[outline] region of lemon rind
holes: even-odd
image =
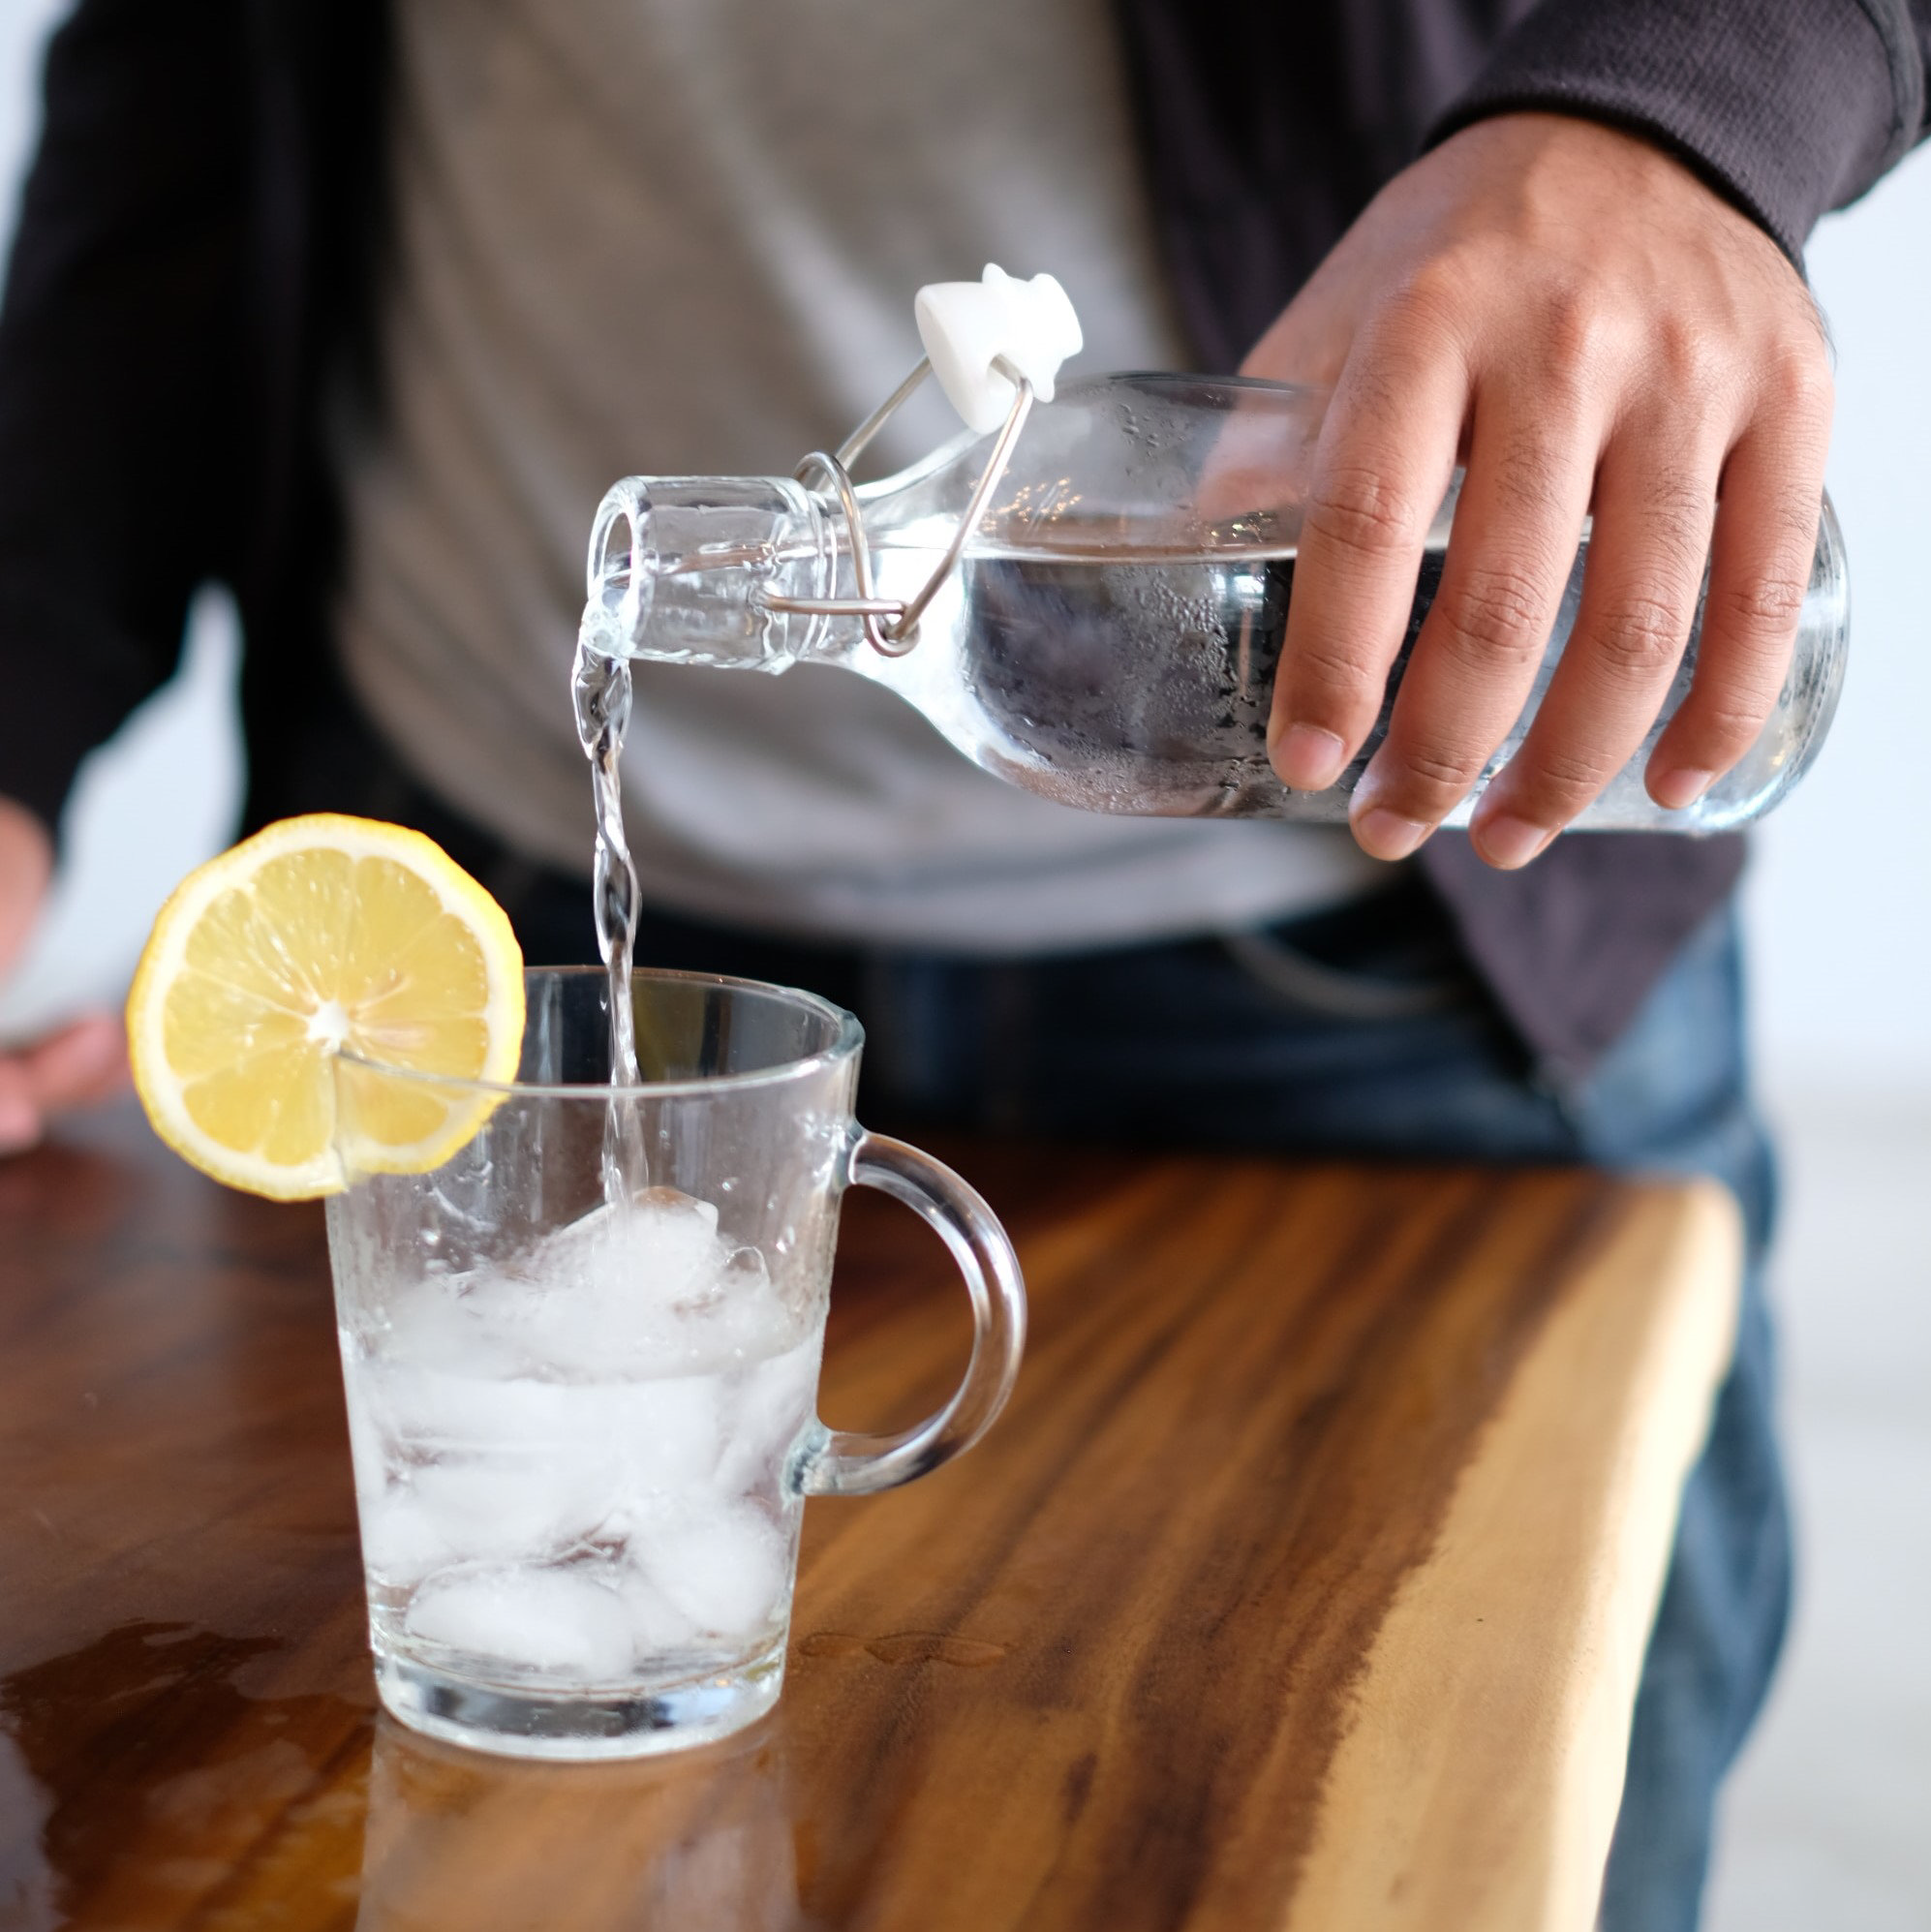
[[[407,827],[339,813],[315,813],[274,822],[199,868],[179,884],[159,911],[130,989],[126,1012],[131,1069],[135,1084],[157,1136],[191,1164],[229,1185],[276,1200],[317,1199],[343,1191],[348,1179],[334,1130],[319,1154],[299,1165],[280,1166],[240,1153],[206,1135],[185,1111],[181,1084],[168,1064],[162,1034],[165,992],[183,968],[188,938],[216,896],[244,882],[269,860],[308,848],[392,859],[418,875],[477,936],[487,974],[485,1063],[476,1072],[446,1075],[453,1089],[474,1080],[501,1085],[514,1080],[520,1058],[525,1011],[521,951],[507,917],[490,895],[427,836]],[[352,1150],[355,1171],[407,1174],[431,1172],[469,1143],[506,1095],[472,1089],[442,1130],[409,1146],[389,1146],[359,1136]]]

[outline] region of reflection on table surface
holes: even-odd
[[[692,1755],[604,1766],[534,1764],[488,1759],[422,1738],[385,1718],[377,1723],[368,1778],[357,1932],[502,1932],[558,1922],[576,1913],[588,1923],[778,1932],[810,1924],[800,1903],[789,1770],[782,1732],[767,1723]],[[505,1866],[500,1848],[515,1839],[543,1846],[541,1861]]]
[[[1714,1190],[1567,1173],[1441,1172],[1002,1147],[944,1147],[1015,1234],[1033,1296],[1032,1347],[1010,1410],[970,1457],[902,1492],[809,1508],[784,1696],[776,1713],[726,1745],[629,1765],[520,1764],[432,1744],[376,1718],[338,1362],[319,1214],[225,1194],[179,1165],[123,1113],[0,1170],[0,1925],[7,1932],[283,1932],[840,1928],[967,1932],[1028,1921],[1070,1932],[1587,1927],[1606,1850],[1643,1633],[1734,1310],[1735,1213]],[[820,1410],[837,1426],[896,1426],[931,1410],[956,1381],[968,1323],[938,1242],[892,1203],[855,1199],[847,1206]]]

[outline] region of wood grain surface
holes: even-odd
[[[940,1149],[984,1189],[1018,1240],[1034,1303],[1029,1359],[1008,1415],[961,1463],[891,1496],[810,1505],[786,1690],[775,1716],[720,1747],[628,1766],[519,1765],[434,1745],[375,1715],[321,1215],[231,1196],[192,1175],[120,1113],[0,1171],[0,1930],[567,1932],[569,1928],[876,1928],[881,1932],[1587,1928],[1614,1814],[1637,1671],[1686,1470],[1730,1344],[1738,1254],[1734,1211],[1716,1189],[1562,1173],[1428,1172],[967,1146]],[[835,1426],[890,1426],[933,1407],[958,1372],[968,1326],[939,1244],[902,1210],[857,1195],[847,1205],[822,1408]]]

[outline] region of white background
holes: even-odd
[[[1844,525],[1851,565],[1854,620],[1849,678],[1835,727],[1813,774],[1761,831],[1749,893],[1762,1058],[1773,1090],[1824,1082],[1921,1096],[1931,1091],[1931,1003],[1924,996],[1931,942],[1931,795],[1924,784],[1931,735],[1931,651],[1927,651],[1927,592],[1931,573],[1931,153],[1919,152],[1862,202],[1823,224],[1808,254],[1812,280],[1837,346],[1838,411],[1827,482]]]
[[[1839,414],[1829,479],[1850,544],[1854,604],[1853,663],[1838,721],[1818,768],[1760,835],[1748,894],[1761,1066],[1785,1132],[1793,1205],[1777,1273],[1785,1313],[1792,1462],[1804,1530],[1804,1583],[1790,1655],[1772,1704],[1732,1788],[1709,1916],[1716,1932],[1926,1932],[1931,1915],[1931,1670],[1921,1633],[1931,1591],[1931,1286],[1917,1199],[1931,1178],[1931,1002],[1924,996],[1931,946],[1931,655],[1925,645],[1931,495],[1931,156],[1918,156],[1854,210],[1827,221],[1811,248],[1811,272],[1838,349]],[[225,840],[239,774],[224,709],[235,644],[225,605],[207,599],[194,624],[188,678],[155,703],[86,775],[66,829],[70,861],[35,952],[0,996],[0,1035],[72,1000],[79,988],[109,997],[122,986],[153,909],[178,875]],[[36,53],[56,0],[13,0],[0,11],[0,239],[11,228],[14,185],[35,124]]]

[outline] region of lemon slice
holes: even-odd
[[[459,1080],[511,1081],[517,1069],[525,1016],[521,953],[506,916],[486,892],[424,835],[394,825],[329,813],[275,822],[190,874],[162,908],[138,966],[127,1007],[133,1079],[156,1133],[194,1165],[230,1185],[281,1200],[336,1193],[345,1184],[335,1146],[335,1054],[345,1046],[385,1065]],[[497,1096],[373,1076],[356,1086],[356,1165],[390,1172],[427,1172],[467,1143],[497,1103]]]

